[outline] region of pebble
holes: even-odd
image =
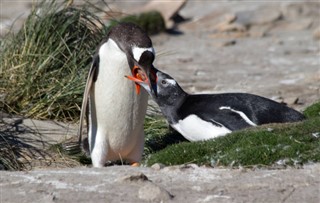
[[[246,31],[246,27],[239,23],[231,23],[231,24],[228,22],[225,22],[221,23],[215,26],[215,30],[219,32],[244,32]]]
[[[249,30],[250,37],[254,37],[258,38],[265,37],[270,29],[271,26],[269,25],[261,25],[257,26],[251,26]]]
[[[140,188],[138,192],[138,196],[140,199],[152,202],[162,202],[170,200],[174,197],[172,194],[165,189],[151,182],[147,182],[145,185]]]
[[[236,45],[237,41],[232,39],[233,40],[228,40],[220,42],[215,43],[215,46],[220,47],[226,47]]]
[[[313,38],[316,40],[320,40],[320,27],[319,27],[315,29],[313,33]]]
[[[135,182],[140,181],[144,182],[145,181],[149,181],[148,177],[144,174],[142,173],[136,173],[138,174],[129,175],[122,177],[117,181],[122,182]]]
[[[165,165],[160,163],[156,163],[152,165],[151,168],[155,170],[159,170],[164,168],[165,166]]]

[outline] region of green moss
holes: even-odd
[[[145,161],[145,164],[150,165],[157,163],[162,163],[168,165],[191,163],[210,165],[224,165],[222,166],[237,165],[247,166],[254,165],[271,165],[277,162],[285,162],[285,164],[291,164],[311,162],[315,162],[320,161],[320,117],[298,123],[262,126],[257,128],[248,129],[232,133],[226,136],[207,141],[195,142],[184,142],[179,144],[175,144],[148,156]]]
[[[310,106],[305,109],[304,114],[307,118],[318,117],[320,116],[320,101],[318,102],[317,102]]]

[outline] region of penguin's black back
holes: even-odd
[[[251,126],[242,119],[238,112],[236,113],[227,109],[228,108],[244,113],[249,119],[257,125],[260,125],[270,123],[277,123],[294,122],[303,120],[304,116],[296,110],[290,108],[283,104],[278,103],[274,101],[260,96],[244,93],[229,93],[225,94],[214,94],[192,95],[188,95],[183,103],[177,111],[179,119],[183,119],[193,113],[202,119],[209,121],[214,121],[220,123],[232,130],[235,130]]]

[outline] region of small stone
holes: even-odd
[[[270,32],[272,33],[277,32],[290,31],[295,31],[306,30],[310,28],[312,24],[312,19],[296,19],[298,20],[290,21],[285,21],[279,22],[273,26]]]
[[[319,27],[315,29],[313,33],[313,38],[316,40],[320,40],[320,27]]]
[[[159,170],[164,168],[165,166],[165,165],[160,163],[156,163],[152,165],[151,168],[155,170]]]
[[[280,96],[273,96],[272,95],[271,100],[273,100],[279,103],[284,103],[284,98]]]
[[[236,40],[228,40],[224,41],[215,43],[215,46],[219,47],[223,47],[232,46],[236,44]]]
[[[284,18],[289,19],[297,20],[307,16],[310,17],[315,16],[319,16],[319,3],[318,1],[314,1],[314,2],[311,1],[307,3],[295,2],[290,3],[282,5],[281,7],[282,13],[284,17]]]
[[[246,37],[248,36],[248,32],[219,32],[209,35],[210,38],[219,39],[223,38],[228,39],[233,38],[231,39],[237,38],[241,38]]]
[[[200,167],[196,164],[184,164],[180,166],[181,171],[182,170],[189,169],[195,169]]]
[[[251,26],[249,31],[249,35],[252,37],[261,38],[261,37],[265,37],[270,29],[270,25],[260,25],[256,26]]]
[[[300,104],[299,97],[289,97],[284,99],[284,103],[288,104],[289,105],[296,104]]]
[[[312,133],[312,136],[316,138],[319,138],[320,137],[320,133],[318,132],[314,132],[316,133]]]
[[[174,196],[168,192],[168,191],[161,187],[151,182],[149,182],[147,183],[139,189],[138,194],[138,196],[140,199],[152,202],[163,202],[172,199]]]
[[[149,181],[148,177],[145,174],[141,173],[137,173],[139,174],[129,175],[125,176],[119,179],[121,183],[122,182],[132,182],[143,181],[141,182],[145,181]]]
[[[231,24],[223,22],[224,23],[221,23],[215,26],[215,30],[219,32],[245,32],[246,30],[246,26],[245,28],[242,24],[236,23],[231,23]]]
[[[273,130],[273,128],[269,128],[271,127],[267,128],[268,133],[269,132],[272,132]]]
[[[231,24],[229,23],[233,23],[237,18],[238,17],[234,14],[228,14],[224,16],[225,22]]]

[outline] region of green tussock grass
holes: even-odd
[[[33,9],[20,31],[16,34],[9,34],[1,41],[2,51],[0,56],[2,85],[1,92],[5,95],[4,102],[4,109],[8,112],[38,119],[46,119],[71,120],[79,117],[79,110],[85,83],[85,78],[87,74],[91,59],[92,54],[104,35],[103,29],[103,25],[97,17],[84,9],[78,8],[64,7],[64,4],[56,4],[54,0],[49,3],[42,3]]]

